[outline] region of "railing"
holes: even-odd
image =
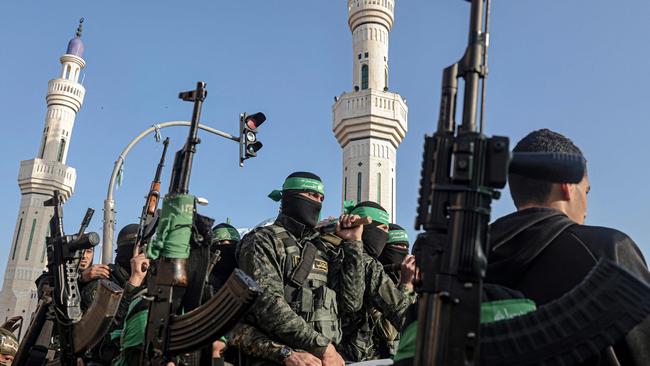
[[[54,79],[49,81],[48,86],[48,94],[61,94],[69,96],[75,99],[83,100],[85,93],[85,89],[79,84],[75,82],[68,81],[64,79]]]

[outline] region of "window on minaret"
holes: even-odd
[[[381,173],[377,173],[377,203],[381,205]]]
[[[357,203],[361,202],[362,180],[362,174],[360,171],[357,176]]]
[[[344,179],[344,200],[347,200],[347,175]]]
[[[21,218],[19,222],[19,224],[18,228],[16,232],[16,236],[15,240],[14,247],[12,255],[12,260],[16,259],[15,258],[17,248],[17,244],[18,244],[21,231],[23,222],[23,218]]]
[[[361,90],[368,89],[369,69],[368,65],[364,64],[361,69]]]
[[[41,146],[39,152],[39,158],[43,158],[46,142],[47,137],[46,134],[45,132],[43,136]]]
[[[36,222],[37,221],[36,218],[34,218],[32,224],[29,237],[27,251],[26,250],[25,260],[28,260],[29,258],[30,253],[33,241],[34,234]]]
[[[385,89],[387,92],[388,88],[388,71],[389,70],[385,69]]]
[[[57,160],[58,162],[62,162],[63,156],[65,149],[66,143],[65,139],[61,139],[60,142],[58,151],[57,156]]]

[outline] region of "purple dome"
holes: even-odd
[[[75,37],[69,41],[67,49],[66,54],[69,54],[77,56],[82,58],[83,56],[84,49],[84,45],[80,37]]]

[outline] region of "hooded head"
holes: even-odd
[[[362,238],[365,252],[377,260],[384,248],[388,239],[389,213],[380,205],[371,201],[365,201],[359,203],[351,209],[346,210],[349,214],[372,218],[372,223],[364,227]]]
[[[219,252],[220,259],[212,271],[217,276],[225,279],[233,272],[237,265],[235,252],[237,244],[240,240],[239,232],[231,225],[227,223],[221,223],[213,227],[212,232],[212,245],[211,250]]]
[[[115,263],[130,273],[131,268],[130,261],[133,256],[133,251],[137,236],[139,225],[134,223],[125,226],[121,229],[118,235],[116,252]]]
[[[385,247],[378,259],[383,265],[396,264],[401,264],[408,253],[408,248],[409,246],[407,232],[400,226],[396,224],[389,224],[388,239]]]
[[[324,197],[324,186],[320,177],[312,173],[306,172],[296,172],[289,175],[285,180],[281,191],[277,190],[273,191],[269,196],[273,200],[281,202],[280,211],[283,214],[288,216],[306,226],[312,229],[318,223]]]

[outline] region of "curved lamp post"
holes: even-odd
[[[103,225],[103,233],[101,263],[108,264],[113,262],[113,242],[115,226],[115,202],[113,198],[113,193],[117,177],[128,153],[137,143],[150,133],[167,127],[178,126],[190,126],[190,121],[169,121],[153,125],[142,132],[129,143],[120,154],[117,160],[115,161],[108,188],[107,196],[104,202]],[[199,124],[199,128],[206,131],[239,143],[240,138],[210,127],[203,124]]]

